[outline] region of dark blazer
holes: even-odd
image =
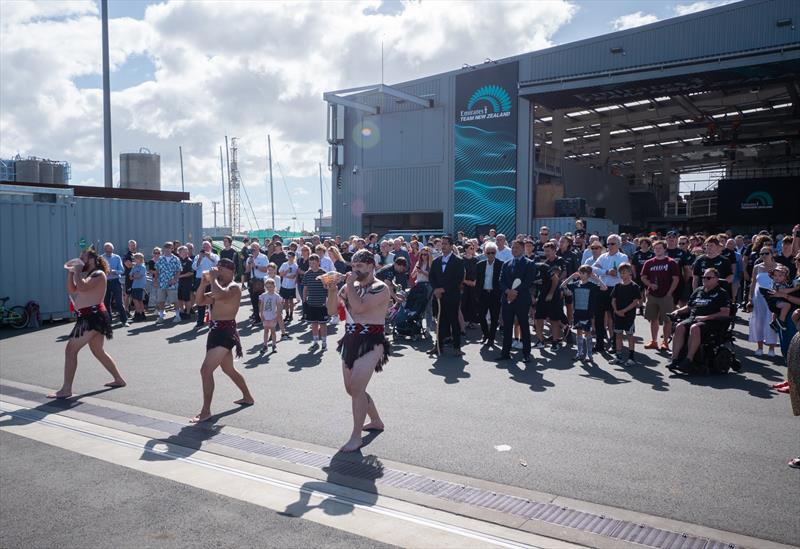
[[[433,261],[429,278],[431,286],[434,290],[438,288],[443,288],[445,292],[442,299],[451,300],[455,300],[460,299],[460,293],[461,285],[464,279],[465,271],[463,261],[461,258],[452,253],[449,258],[444,271],[442,271],[442,257],[438,257]]]
[[[516,259],[516,265],[512,267],[514,260],[507,262],[503,265],[500,281],[500,287],[504,296],[507,290],[512,289],[513,281],[518,278],[521,280],[521,284],[516,288],[518,295],[514,303],[526,304],[529,306],[532,300],[531,299],[530,289],[535,279],[535,263],[523,256]]]
[[[477,291],[484,291],[484,283],[488,262],[487,260],[483,260],[477,263],[476,288]],[[499,292],[501,288],[500,283],[500,279],[503,265],[502,261],[495,259],[493,266],[492,286],[492,290]]]

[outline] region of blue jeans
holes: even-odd
[[[786,361],[788,348],[791,341],[794,335],[797,331],[797,328],[795,324],[791,319],[791,317],[788,317],[786,323],[786,329],[779,332],[779,338],[781,350],[783,356]]]
[[[124,308],[122,297],[122,285],[119,279],[107,279],[107,287],[105,295],[104,302],[110,316],[112,316],[112,310],[116,310],[119,315],[120,322],[124,323],[127,322],[127,314]]]

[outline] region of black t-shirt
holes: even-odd
[[[701,255],[695,261],[693,267],[693,275],[695,276],[702,277],[703,272],[709,268],[714,268],[718,270],[720,278],[718,283],[727,291],[729,291],[729,285],[725,279],[733,273],[730,263],[726,258],[721,255],[719,255],[713,259],[706,255]]]
[[[667,248],[667,256],[675,260],[678,264],[680,273],[679,286],[683,283],[684,267],[692,265],[695,259],[689,251],[684,251],[677,247],[672,249]]]
[[[706,291],[701,285],[691,295],[688,302],[693,316],[705,316],[717,313],[723,308],[730,306],[729,294],[724,289],[719,286],[710,291]]]
[[[618,311],[627,307],[636,300],[641,299],[641,289],[634,281],[629,284],[619,283],[614,286],[611,292],[611,296],[612,300],[616,300],[616,308]],[[636,310],[637,309],[633,308],[625,314],[625,319],[635,318]]]
[[[185,259],[180,259],[181,265],[181,269],[180,274],[195,273],[192,267],[193,261],[188,257]],[[193,282],[194,276],[187,276],[179,279],[179,286],[191,286]]]
[[[269,259],[271,263],[274,263],[279,269],[281,265],[287,261],[286,253],[283,251],[277,252],[272,254]]]
[[[395,271],[394,264],[381,269],[375,274],[375,278],[384,282],[391,281],[405,289],[407,285],[408,278],[407,273],[399,273]]]
[[[635,268],[636,275],[637,281],[641,276],[641,271],[643,266],[646,261],[656,256],[652,249],[650,249],[646,252],[642,251],[643,250],[638,250],[632,255],[631,260],[632,264]]]
[[[565,263],[562,258],[557,257],[552,260],[538,263],[542,275],[541,290],[541,298],[545,298],[551,289],[552,281],[552,277],[556,275],[560,276],[565,269]],[[554,293],[554,297],[558,294]]]
[[[736,256],[735,252],[724,247],[720,253],[720,255],[728,260],[730,264],[733,272],[735,271],[736,261]]]
[[[563,262],[563,277],[569,277],[577,270],[580,265],[580,257],[575,249],[571,248],[565,252],[558,250],[557,255]]]
[[[543,248],[544,242],[535,242],[534,245],[534,256],[532,259],[537,262],[542,262],[545,258],[545,254]]]
[[[462,258],[464,266],[465,274],[465,279],[471,281],[475,281],[477,277],[477,265],[478,261],[476,257],[468,258]]]
[[[596,304],[600,288],[597,284],[588,280],[586,284],[582,283],[578,280],[568,284],[567,287],[573,294],[573,302],[575,318],[579,320],[593,318],[595,311]]]

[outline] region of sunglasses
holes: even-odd
[[[703,276],[702,279],[705,280],[709,280],[717,278],[718,277],[712,276]]]
[[[608,242],[608,246],[617,246],[620,244],[613,242],[609,243]]]
[[[758,255],[763,256],[770,256],[773,255],[769,252],[762,252]]]
[[[487,251],[486,253],[485,251],[485,255],[496,255],[496,252],[491,251]],[[798,261],[800,261],[799,259]]]

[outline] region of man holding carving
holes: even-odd
[[[534,279],[534,263],[524,256],[524,242],[516,239],[511,246],[512,259],[503,264],[500,280],[503,324],[504,325],[502,350],[499,360],[509,360],[512,340],[514,321],[518,322],[520,329],[523,348],[523,362],[527,363],[531,361],[531,338],[529,324],[529,311],[532,302],[531,289]]]

